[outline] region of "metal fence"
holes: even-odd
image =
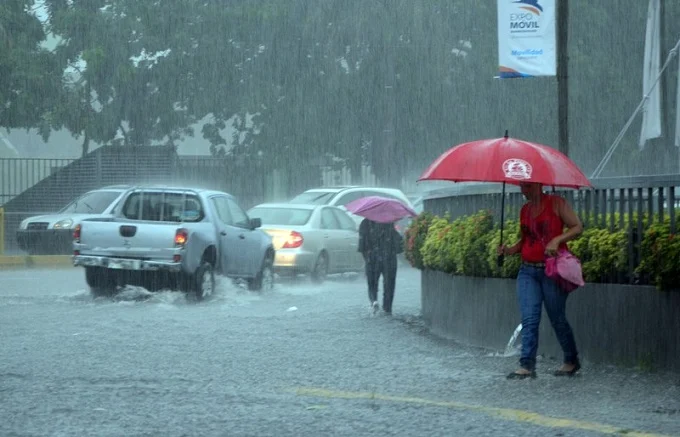
[[[248,208],[262,201],[264,197],[266,180],[265,171],[256,164],[241,164],[225,159],[216,158],[208,156],[181,156],[178,160],[173,178],[173,182],[189,186],[219,190],[227,192],[236,196],[243,207]]]
[[[98,149],[83,159],[0,159],[0,208],[4,210],[0,231],[0,251],[11,254],[19,254],[19,249],[16,239],[16,232],[22,220],[32,216],[53,213],[65,206],[71,200],[89,190],[108,185],[155,183],[172,185],[178,184],[226,191],[236,196],[245,208],[261,202],[267,194],[282,196],[281,190],[272,189],[266,190],[266,185],[275,185],[280,178],[278,174],[270,175],[252,163],[243,163],[232,160],[200,156],[178,156],[173,151],[156,148],[142,148],[126,149],[109,147]]]
[[[21,221],[28,217],[55,212],[74,198],[89,190],[112,184],[160,183],[188,185],[225,191],[235,195],[244,208],[248,208],[260,202],[285,200],[302,188],[298,179],[294,181],[290,174],[279,170],[265,169],[262,163],[207,156],[178,156],[174,150],[158,148],[125,148],[106,146],[95,150],[85,157],[77,159],[0,158],[0,208],[4,208],[3,228],[0,232],[4,238],[4,249],[12,254],[18,251],[15,235]],[[350,170],[320,165],[315,167],[311,165],[305,168],[304,172],[320,174],[319,183],[327,186],[352,184],[373,186],[380,185],[369,166],[363,166],[359,177],[352,178]],[[403,191],[408,192],[415,189],[414,181],[404,181]]]
[[[31,158],[2,158],[0,161],[0,205],[4,204],[36,184],[47,177],[57,172],[62,168],[76,160],[72,159],[53,159]]]
[[[571,204],[581,219],[586,229],[590,227],[604,228],[613,231],[619,229],[626,230],[628,238],[627,250],[628,260],[628,270],[625,281],[634,282],[638,280],[634,272],[640,261],[640,245],[644,232],[650,225],[668,220],[672,234],[678,230],[677,217],[680,200],[677,193],[680,189],[680,175],[668,175],[613,178],[602,178],[591,181],[596,189],[590,190],[555,190],[556,193],[566,198]],[[424,201],[424,210],[440,216],[448,214],[452,219],[486,210],[492,213],[496,221],[500,220],[502,196],[499,184],[475,184],[460,187],[454,186],[431,193]],[[519,220],[519,210],[525,201],[518,188],[508,185],[505,197],[505,219]]]

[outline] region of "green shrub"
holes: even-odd
[[[481,211],[476,214],[460,218],[460,225],[456,230],[459,234],[452,242],[453,256],[457,274],[471,276],[489,276],[490,270],[485,255],[491,236],[491,231],[493,228],[493,217],[491,213],[487,211]]]
[[[679,288],[680,282],[680,236],[670,232],[670,220],[666,219],[663,224],[659,223],[655,223],[645,231],[640,250],[641,260],[640,264],[636,270],[637,273],[649,276],[658,289],[663,290],[675,289]]]
[[[450,273],[454,273],[456,268],[453,249],[456,239],[460,238],[460,233],[456,231],[460,230],[459,221],[454,222],[450,222],[448,216],[443,217],[435,217],[432,221],[430,226],[424,243],[420,250],[425,268]]]
[[[486,251],[486,258],[489,270],[493,277],[510,278],[515,278],[519,271],[521,260],[519,256],[508,256],[504,257],[504,261],[502,267],[498,267],[497,258],[497,248],[500,244],[500,229],[497,225],[494,230],[490,233],[490,237]],[[519,222],[509,220],[505,222],[503,234],[504,245],[510,246],[516,243],[521,237]]]
[[[582,263],[584,279],[589,282],[614,282],[617,278],[622,277],[626,274],[628,262],[627,239],[628,241],[627,232],[623,230],[612,232],[605,229],[594,229],[580,239],[586,240],[588,249],[587,256],[580,258]]]
[[[405,232],[404,245],[404,255],[411,266],[420,269],[424,268],[421,252],[421,248],[425,241],[429,227],[434,217],[434,215],[429,212],[421,212],[411,223]]]
[[[516,277],[521,261],[519,256],[505,257],[502,267],[498,267],[496,250],[500,243],[500,231],[498,225],[493,226],[492,214],[486,210],[470,216],[462,216],[451,222],[448,215],[443,217],[431,216],[426,221],[430,227],[413,224],[406,234],[411,236],[406,250],[408,259],[421,259],[420,266],[410,261],[415,266],[459,275],[510,278]],[[624,215],[624,228],[620,227],[617,212],[614,231],[609,230],[609,216],[605,217],[607,227],[602,227],[602,219],[599,224],[592,222],[580,237],[568,243],[569,249],[581,260],[584,278],[588,282],[607,282],[614,283],[629,280],[628,273],[629,258],[628,249],[629,231],[637,239],[638,214],[633,214],[629,230],[629,215]],[[661,289],[680,288],[680,237],[670,233],[670,220],[666,219],[663,224],[656,223],[644,232],[639,245],[641,262],[635,273],[644,277]],[[519,222],[510,220],[504,225],[504,240],[506,245],[513,245],[520,237]],[[649,215],[645,213],[641,218],[644,229],[649,221]],[[419,237],[423,244],[415,244]],[[414,253],[419,246],[418,253]]]

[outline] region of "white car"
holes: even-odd
[[[309,274],[313,282],[322,283],[328,274],[352,272],[361,272],[364,268],[364,259],[358,251],[358,228],[345,210],[333,206],[283,203],[263,203],[248,210],[248,216],[258,217],[261,221],[261,229],[271,235],[275,251],[274,272],[281,274]]]
[[[298,204],[310,204],[336,206],[344,208],[346,204],[357,199],[369,196],[378,196],[396,199],[413,209],[413,206],[406,195],[399,189],[376,187],[350,186],[345,186],[341,187],[334,187],[310,189],[304,192],[299,194],[289,201],[289,203]],[[349,214],[358,225],[364,218],[353,214]]]
[[[112,216],[112,211],[129,187],[122,186],[110,186],[88,192],[79,197],[54,214],[44,215],[30,217],[22,221],[16,235],[19,247],[31,255],[58,254],[72,254],[73,230],[83,219]]]

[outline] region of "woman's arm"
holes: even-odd
[[[508,247],[505,247],[504,254],[507,255],[514,255],[520,252],[521,252],[524,240],[523,234],[519,241],[512,246]]]
[[[557,212],[568,230],[556,238],[558,244],[562,244],[577,238],[583,231],[583,226],[580,219],[571,206],[564,198],[557,198],[560,199],[557,203]]]

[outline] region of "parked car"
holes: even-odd
[[[233,196],[225,192],[197,189],[145,187],[135,187],[126,193],[111,218],[95,218],[82,221],[74,230],[74,265],[84,267],[86,280],[93,295],[109,295],[115,292],[117,286],[129,284],[142,286],[152,291],[167,285],[177,287],[200,301],[214,292],[216,271],[230,278],[245,279],[252,290],[261,290],[273,287],[273,264],[275,253],[271,236],[259,229],[261,222],[259,218],[251,218],[238,204]]]
[[[300,204],[305,204],[328,205],[332,206],[343,207],[350,202],[357,199],[368,196],[379,196],[396,199],[402,202],[407,206],[412,207],[411,203],[405,194],[399,189],[376,187],[348,186],[334,187],[310,189],[304,192],[299,194],[289,201],[289,203]],[[349,213],[350,216],[358,226],[364,217]]]
[[[356,225],[347,212],[340,208],[332,206],[283,203],[265,203],[256,206],[249,210],[249,214],[259,217],[262,221],[262,229],[271,235],[276,253],[274,268],[277,273],[294,275],[300,273],[309,274],[312,280],[317,283],[323,282],[328,274],[363,271],[364,267],[364,259],[358,251],[358,231]]]
[[[21,249],[32,255],[57,254],[72,254],[72,236],[73,230],[82,220],[95,217],[105,217],[110,216],[114,208],[130,186],[110,186],[99,189],[90,191],[74,200],[56,213],[52,214],[29,217],[21,222],[16,234],[17,241]]]

